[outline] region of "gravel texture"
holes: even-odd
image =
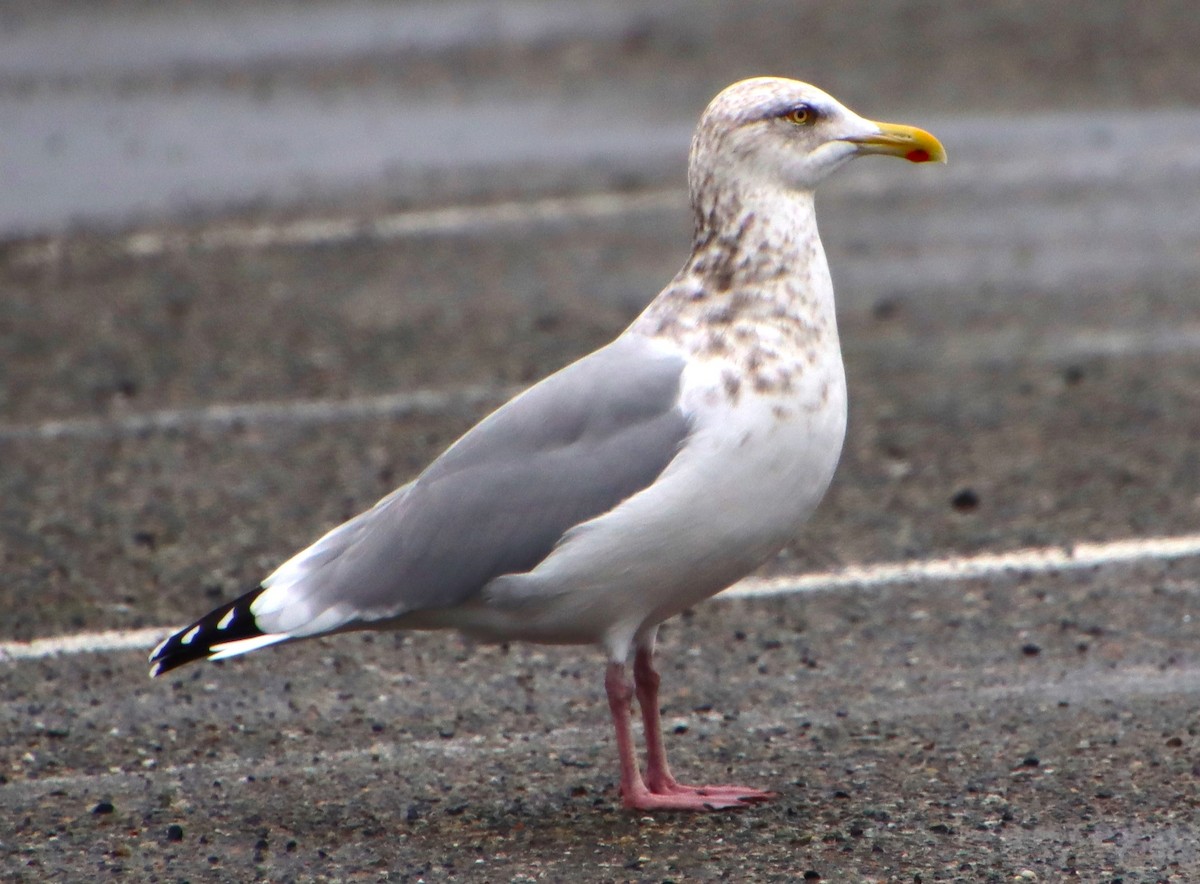
[[[618,215],[484,225],[459,231],[276,247],[203,246],[204,233],[233,225],[338,218],[367,222],[404,208],[682,186],[682,148],[636,134],[655,120],[683,133],[710,94],[736,76],[765,71],[809,77],[869,114],[927,124],[946,140],[952,164],[935,171],[864,161],[822,196],[820,216],[838,291],[851,401],[850,434],[836,482],[815,520],[764,573],[789,575],[860,564],[1193,533],[1200,507],[1200,323],[1198,21],[1191,4],[1005,2],[959,10],[928,3],[807,3],[611,4],[587,27],[567,15],[490,38],[443,28],[437,4],[403,4],[425,41],[419,51],[347,49],[227,57],[187,38],[184,6],[12,3],[8,39],[60,41],[127,20],[131,41],[150,26],[199,57],[108,64],[44,52],[0,52],[0,106],[49,117],[55,101],[177,107],[207,121],[194,144],[223,143],[253,186],[201,202],[154,194],[154,169],[192,173],[187,156],[130,148],[118,163],[146,192],[79,213],[36,212],[69,197],[99,140],[33,149],[50,196],[0,204],[31,231],[0,243],[0,643],[184,622],[244,588],[302,544],[405,480],[504,395],[611,338],[678,267],[689,232],[682,196]],[[641,817],[620,811],[599,652],[584,648],[471,647],[452,635],[346,635],[183,670],[151,683],[142,651],[0,661],[0,877],[14,881],[1017,881],[1200,881],[1199,559],[1188,558],[953,581],[931,580],[703,605],[663,629],[663,714],[674,765],[687,778],[733,778],[779,790],[777,802],[734,815]],[[304,187],[280,186],[268,169],[280,157],[200,114],[206,94],[255,103],[266,116],[298,95],[329,107],[401,93],[415,132],[446,137],[420,109],[436,98],[463,108],[571,108],[573,125],[605,127],[628,95],[631,117],[600,153],[541,144],[541,129],[503,133],[521,148],[478,167],[432,149],[414,169],[348,179],[305,153],[304,120],[277,150],[300,165]],[[416,389],[442,393],[412,407],[334,408]],[[165,251],[139,254],[129,232],[171,237]],[[265,20],[329,6],[253,4]],[[211,7],[231,29],[245,5]],[[347,4],[348,22],[376,7]]]

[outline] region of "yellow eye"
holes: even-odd
[[[783,118],[789,122],[798,125],[808,125],[815,121],[815,115],[809,106],[801,105],[791,109],[784,114]]]

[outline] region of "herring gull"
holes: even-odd
[[[946,160],[938,139],[914,127],[868,121],[810,84],[775,77],[736,82],[716,96],[702,115],[691,146],[688,176],[696,226],[691,254],[678,274],[618,338],[533,386],[482,420],[411,481],[283,563],[254,589],[165,639],[151,654],[154,676],[200,658],[222,659],[279,643],[349,630],[452,628],[485,640],[601,645],[608,657],[605,682],[620,762],[620,796],[627,809],[709,810],[745,807],[775,794],[746,786],[691,786],[678,783],[668,765],[661,735],[654,649],[659,623],[725,588],[766,561],[791,540],[822,498],[838,461],[846,424],[846,391],[829,271],[814,221],[814,188],[833,171],[857,155],[882,154],[920,162]],[[645,776],[639,767],[630,718],[636,696],[647,742]]]

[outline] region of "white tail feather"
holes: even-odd
[[[209,660],[220,660],[240,655],[290,639],[293,637],[285,633],[278,634],[268,634],[212,645],[208,656]]]

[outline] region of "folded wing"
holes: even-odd
[[[625,336],[558,372],[506,404],[467,433],[412,482],[286,561],[257,588],[165,641],[154,657],[161,672],[194,658],[229,656],[281,641],[366,625],[410,612],[462,604],[498,576],[530,570],[543,560],[570,528],[607,511],[653,483],[678,452],[689,432],[689,421],[678,405],[683,359],[637,336]]]

